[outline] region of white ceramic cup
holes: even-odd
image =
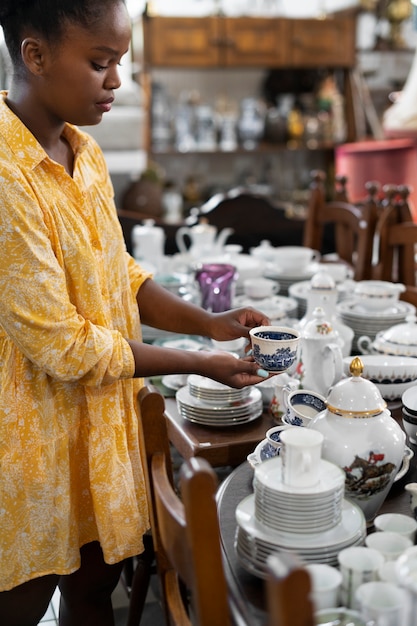
[[[377,531],[393,532],[409,538],[414,544],[417,530],[417,521],[412,517],[408,515],[396,513],[388,513],[377,516],[374,520],[374,526]]]
[[[300,331],[289,327],[270,325],[271,326],[261,326],[253,328],[249,331],[254,359],[263,369],[281,374],[291,368],[296,362],[298,358],[298,354],[300,338]]]
[[[405,550],[413,545],[412,541],[408,538],[397,533],[385,531],[380,531],[369,535],[366,537],[365,542],[366,546],[375,550],[376,550],[382,554],[385,560],[396,560]]]
[[[308,265],[314,261],[318,261],[320,257],[318,251],[302,246],[280,246],[273,249],[273,260],[280,273],[291,275],[299,275],[306,271]]]
[[[310,563],[305,566],[311,577],[312,587],[312,593],[314,605],[316,611],[339,606],[340,602],[340,591],[342,579],[342,575],[338,569],[327,564],[315,563]]]
[[[361,615],[376,626],[402,626],[408,623],[407,619],[408,609],[408,599],[405,590],[392,583],[379,581],[373,581],[362,584],[356,591],[356,597]]]
[[[278,293],[279,289],[279,283],[276,281],[267,278],[260,277],[256,278],[249,278],[244,281],[244,294],[250,298],[257,299],[267,298],[273,295]]]
[[[378,580],[378,570],[385,561],[383,555],[378,551],[365,546],[352,546],[341,551],[338,556],[338,560],[342,576],[341,597],[342,605],[351,608],[357,609],[359,605],[355,596],[356,590],[364,583]]]
[[[319,479],[319,470],[322,445],[324,437],[319,431],[311,430],[303,428],[293,427],[281,432],[281,440],[282,476],[283,483],[294,488],[302,488],[311,487],[317,484]]]
[[[398,585],[398,577],[396,571],[396,561],[392,560],[390,561],[385,561],[380,567],[378,571],[378,578],[380,581],[393,583]]]

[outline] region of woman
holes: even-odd
[[[269,322],[261,313],[247,309],[212,315],[161,289],[127,254],[113,201],[113,192],[102,153],[95,142],[76,127],[97,124],[110,109],[119,83],[118,66],[130,42],[130,20],[122,0],[1,0],[0,20],[14,69],[10,89],[0,97],[0,283],[2,295],[0,321],[0,623],[9,626],[34,626],[42,618],[57,584],[61,591],[60,626],[113,625],[111,595],[126,558],[142,551],[142,536],[149,526],[137,433],[136,397],[144,376],[174,373],[198,373],[236,387],[257,383],[268,375],[250,359],[239,359],[223,353],[181,351],[142,344],[140,322],[165,330],[204,335],[221,341],[248,335],[249,328]]]

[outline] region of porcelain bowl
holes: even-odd
[[[369,311],[381,311],[388,308],[397,302],[399,298],[399,294],[405,290],[405,285],[398,283],[392,283],[388,281],[369,280],[365,281],[359,281],[354,289],[354,297],[359,304]]]
[[[417,381],[417,358],[384,354],[378,355],[361,355],[360,358],[363,364],[363,368],[362,377],[376,384],[382,384],[386,385],[391,384],[409,383],[411,381]],[[352,356],[344,358],[344,374],[349,375]]]
[[[416,385],[417,381],[413,380],[408,382],[398,383],[374,383],[380,392],[382,397],[387,401],[392,401],[400,399],[405,391],[410,388]]]

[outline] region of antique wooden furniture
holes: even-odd
[[[412,218],[412,213],[408,201],[410,188],[406,186],[385,185],[383,189],[385,195],[381,203],[382,208],[375,227],[375,259],[373,269],[373,277],[377,279],[403,283],[410,286],[416,286],[415,245],[417,241],[416,225]]]
[[[145,472],[153,538],[158,572],[162,589],[162,599],[168,625],[186,626],[196,622],[199,626],[212,626],[216,624],[226,626],[230,625],[227,587],[223,569],[215,495],[217,486],[217,479],[213,470],[204,459],[191,458],[181,467],[180,482],[181,500],[175,492],[164,408],[164,398],[157,392],[151,392],[145,387],[138,393],[141,418],[139,422],[139,435],[142,449],[145,455]],[[190,610],[195,619],[192,623],[189,615]],[[188,591],[192,596],[188,603]]]
[[[312,584],[310,575],[296,556],[291,554],[277,553],[268,561],[266,585],[268,616],[268,626],[314,626],[315,622],[313,604],[311,598]]]
[[[363,203],[356,205],[345,200],[346,193],[344,186],[339,193],[340,200],[327,200],[324,183],[326,178],[323,172],[317,171],[313,173],[310,197],[305,225],[303,245],[323,252],[325,232],[329,233],[331,227],[334,244],[334,251],[339,259],[345,262],[352,267],[355,280],[371,279],[374,231],[377,218],[378,206],[376,201],[377,185],[371,183],[368,190],[369,196]]]
[[[229,227],[233,229],[233,234],[228,238],[227,243],[243,245],[243,252],[248,253],[251,247],[257,247],[262,240],[269,240],[273,246],[286,245],[302,245],[302,241],[304,224],[303,220],[287,217],[285,207],[275,203],[266,196],[252,193],[244,188],[235,188],[226,193],[218,193],[199,208],[188,222],[197,222],[199,218],[204,217],[219,230]]]

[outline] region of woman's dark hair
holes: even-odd
[[[68,23],[76,23],[88,29],[93,27],[95,23],[111,5],[125,0],[0,0],[0,24],[3,28],[5,41],[14,67],[18,69],[21,65],[20,47],[23,33],[30,27],[51,44],[58,43],[61,39],[65,28]]]

